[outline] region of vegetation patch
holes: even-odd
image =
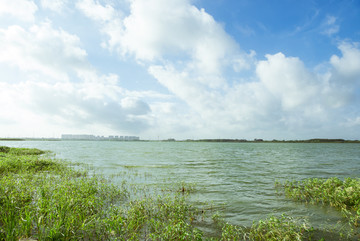
[[[351,229],[351,236],[355,236],[359,234],[360,216],[360,178],[345,178],[344,180],[334,177],[335,178],[324,179],[312,178],[301,181],[287,181],[284,185],[279,184],[277,185],[283,186],[286,196],[295,200],[308,202],[314,204],[318,204],[329,205],[334,207],[341,211],[342,215],[347,219]]]
[[[295,219],[291,217],[286,215],[282,215],[281,217],[271,216],[264,220],[254,221],[252,227],[241,227],[224,222],[221,218],[220,220],[217,215],[213,216],[214,221],[218,223],[221,228],[221,240],[268,240],[272,241],[281,240],[286,240],[290,241],[297,240],[312,240],[314,234],[314,230],[305,220]]]

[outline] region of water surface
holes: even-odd
[[[60,158],[93,165],[97,171],[101,172],[108,176],[130,170],[138,173],[139,178],[131,180],[134,182],[158,185],[165,183],[174,183],[182,181],[189,183],[195,183],[197,190],[191,199],[211,203],[222,208],[226,219],[232,223],[247,226],[252,224],[253,220],[263,219],[272,214],[279,215],[283,213],[299,217],[306,217],[316,227],[322,227],[333,224],[339,221],[340,215],[337,211],[327,207],[294,202],[276,193],[274,182],[283,182],[287,180],[302,180],[306,178],[355,177],[360,177],[360,144],[320,143],[226,143],[184,142],[121,142],[99,141],[24,141],[18,142],[2,141],[0,145],[19,147],[31,147],[53,151]]]

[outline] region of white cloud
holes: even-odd
[[[190,58],[195,68],[199,69],[204,73],[218,73],[226,55],[236,50],[237,47],[234,41],[226,34],[221,26],[208,14],[203,9],[199,9],[192,5],[187,1],[177,0],[173,1],[157,0],[150,1],[140,0],[134,0],[131,5],[131,14],[124,19],[124,35],[119,44],[129,53],[134,53],[137,59],[144,60],[154,60],[181,55]]]
[[[33,22],[34,20],[34,15],[35,13],[38,9],[37,5],[32,1],[28,0],[0,0],[0,17],[8,14],[9,15],[14,17],[22,21],[29,22]]]
[[[79,37],[53,25],[49,20],[43,23],[32,23],[31,27],[12,25],[0,30],[0,45],[4,48],[0,53],[0,71],[6,69],[0,82],[0,105],[5,106],[2,110],[0,123],[15,123],[12,128],[19,126],[31,133],[33,128],[42,133],[57,129],[57,134],[68,132],[78,132],[100,134],[119,132],[140,133],[152,137],[201,138],[238,137],[286,138],[294,134],[313,135],[334,128],[357,127],[360,113],[351,98],[356,98],[360,82],[360,52],[358,43],[343,43],[339,45],[341,56],[333,55],[327,64],[328,69],[320,73],[307,67],[299,58],[286,56],[282,53],[267,55],[259,62],[254,51],[243,52],[238,44],[225,31],[223,26],[204,10],[193,6],[190,0],[130,0],[128,9],[115,8],[114,1],[77,0],[75,7],[94,21],[103,35],[102,46],[122,57],[121,61],[134,60],[146,69],[150,75],[169,91],[164,94],[153,91],[130,91],[120,86],[127,79],[120,79],[121,74],[99,73],[91,64],[93,51],[89,49],[90,58]],[[70,2],[66,0],[41,0],[42,11],[49,9],[60,12]],[[324,34],[333,35],[339,31],[336,17],[329,16],[321,27]],[[14,9],[0,11],[0,15],[10,14],[17,17]],[[37,8],[33,8],[26,20],[32,22]],[[352,109],[351,116],[346,113],[350,105]],[[0,131],[6,131],[0,124]]]
[[[145,92],[129,91],[119,86],[119,77],[114,74],[99,75],[88,61],[86,52],[83,48],[79,38],[61,29],[54,29],[50,22],[34,25],[27,29],[16,25],[10,26],[5,29],[0,29],[0,45],[5,48],[0,53],[0,70],[9,66],[7,73],[0,81],[0,104],[7,107],[2,108],[0,123],[12,123],[13,133],[20,131],[25,135],[32,135],[32,129],[37,130],[36,136],[49,134],[51,129],[63,130],[68,129],[100,134],[105,134],[100,131],[127,131],[127,133],[135,133],[149,127],[149,121],[148,116],[151,110],[148,104],[144,102],[141,98],[162,98],[162,96],[151,92]],[[0,128],[2,133],[8,130]],[[7,77],[17,77],[11,80]],[[22,75],[12,74],[18,72]]]
[[[334,74],[338,75],[339,81],[342,81],[343,84],[346,84],[346,82],[355,82],[360,85],[360,54],[359,43],[352,43],[344,42],[339,45],[339,48],[342,54],[342,58],[336,55],[331,56],[330,62],[333,66],[336,73]]]
[[[6,29],[0,29],[0,44],[3,49],[0,53],[0,62],[17,67],[23,71],[36,72],[50,77],[56,80],[69,80],[69,73],[74,72],[76,73],[89,67],[86,58],[87,54],[85,50],[80,47],[80,41],[78,37],[70,34],[62,30],[57,30],[52,27],[50,23],[43,23],[39,25],[34,25],[28,30],[16,25],[10,26]]]
[[[107,5],[103,6],[99,2],[95,2],[92,0],[79,0],[76,4],[76,6],[84,15],[93,20],[98,22],[100,25],[99,31],[103,33],[108,37],[107,41],[102,41],[102,47],[110,49],[111,51],[124,52],[119,44],[123,40],[121,40],[123,35],[124,29],[123,25],[122,12],[118,9],[115,10],[111,5]]]
[[[344,108],[348,107],[350,103],[348,96],[355,93],[357,89],[345,89],[339,84],[343,81],[338,72],[342,72],[344,76],[349,73],[359,79],[360,75],[357,67],[350,65],[346,71],[342,68],[340,63],[345,63],[350,60],[356,63],[357,55],[350,57],[349,53],[357,53],[358,49],[343,48],[342,44],[339,48],[344,52],[342,57],[332,57],[331,62],[335,67],[325,74],[319,74],[307,68],[299,58],[287,57],[281,53],[266,56],[266,60],[256,62],[256,72],[253,81],[229,84],[223,88],[209,88],[208,84],[196,80],[197,75],[186,71],[179,71],[171,65],[161,66],[150,66],[149,71],[158,81],[186,103],[196,115],[196,119],[190,122],[203,124],[197,127],[199,132],[204,131],[202,135],[210,137],[216,133],[228,136],[237,131],[245,134],[258,132],[271,137],[278,137],[282,135],[289,135],[288,131],[295,133],[302,129],[304,134],[310,136],[325,130],[321,128],[327,125],[340,128],[345,120],[343,114]]]
[[[49,9],[56,12],[61,12],[64,7],[65,7],[68,2],[68,0],[41,0],[41,6],[46,9]]]
[[[94,0],[80,0],[76,3],[76,7],[82,11],[86,16],[97,21],[105,22],[108,21],[112,20],[117,17],[116,16],[116,12],[114,8],[110,5],[103,6],[97,2],[94,2]]]
[[[132,55],[143,65],[148,67],[149,73],[171,92],[187,104],[192,114],[197,113],[187,120],[196,127],[213,133],[223,131],[230,133],[235,130],[249,130],[263,126],[264,130],[269,127],[279,130],[289,128],[306,127],[310,128],[318,125],[326,120],[334,109],[340,108],[346,104],[347,91],[337,91],[337,85],[332,84],[329,79],[335,79],[334,74],[329,73],[322,75],[308,69],[299,58],[287,57],[281,53],[266,56],[266,60],[257,62],[254,51],[244,55],[232,38],[226,34],[222,26],[215,21],[208,13],[191,5],[189,1],[139,0],[132,0],[130,4],[130,14],[126,17],[116,17],[112,11],[107,16],[113,17],[105,19],[100,12],[94,15],[87,12],[83,5],[83,12],[87,15],[100,23],[103,27],[103,32],[108,38],[106,45],[109,49],[116,50],[121,56]],[[346,47],[340,46],[344,55],[341,59],[336,56],[332,58],[331,62],[340,74],[340,62],[344,63],[347,59],[353,59]],[[323,26],[329,35],[337,33],[336,18],[329,17]],[[229,82],[226,77],[229,71],[233,71],[232,76],[240,75],[245,71],[251,71],[247,74],[248,80],[244,82]],[[173,114],[179,122],[166,117],[167,123],[175,122],[183,128],[191,129],[190,125],[180,125],[181,116]],[[160,111],[171,111],[159,104],[153,108]],[[183,116],[187,116],[186,112],[180,112]],[[102,10],[112,8],[108,6]],[[198,125],[194,123],[203,123]]]
[[[190,108],[188,115],[184,114],[182,118],[175,114],[179,125],[188,130],[188,132],[182,131],[190,135],[190,130],[194,130],[203,137],[228,136],[235,133],[233,131],[243,131],[249,128],[267,111],[262,100],[268,97],[261,94],[266,93],[261,85],[257,83],[252,83],[240,84],[223,89],[214,89],[202,84],[195,80],[196,76],[192,76],[185,72],[179,72],[171,66],[161,67],[163,66],[150,66],[149,71],[159,82],[165,86],[178,97],[187,103],[187,108]],[[188,123],[187,127],[180,122]]]
[[[233,59],[233,67],[234,71],[239,72],[243,71],[244,70],[249,70],[254,66],[256,65],[256,52],[253,50],[251,50],[249,54],[236,55]]]
[[[342,54],[342,56],[333,55],[330,59],[329,64],[329,70],[324,76],[325,84],[324,82],[323,89],[324,100],[331,108],[350,108],[353,104],[351,103],[357,103],[356,99],[358,95],[358,90],[360,86],[360,51],[358,43],[341,42],[338,47]]]
[[[310,100],[314,101],[319,90],[318,90],[316,81],[317,81],[316,77],[307,70],[302,62],[297,58],[287,58],[281,53],[273,55],[266,55],[267,61],[260,61],[257,66],[256,72],[264,86],[273,94],[275,98],[280,98],[284,110],[290,110],[302,105]]]
[[[326,35],[331,36],[338,33],[340,29],[340,25],[337,24],[337,18],[329,15],[330,16],[327,16],[325,21],[324,22],[321,27],[323,29],[322,34]]]
[[[80,81],[76,83],[68,82],[60,82],[54,83],[50,82],[28,81],[24,81],[20,83],[1,83],[0,103],[7,107],[2,109],[2,118],[5,120],[16,120],[17,123],[25,127],[28,120],[29,111],[36,116],[35,119],[42,123],[42,128],[49,128],[49,126],[57,126],[63,128],[76,128],[80,131],[100,133],[96,130],[91,130],[91,126],[98,125],[103,126],[109,130],[135,133],[143,130],[149,127],[148,121],[146,117],[151,111],[147,103],[136,97],[137,93],[132,93],[121,88],[114,80],[115,76],[93,76],[99,81],[90,83],[85,81]],[[28,125],[24,130],[32,128],[40,128],[38,124],[33,126]]]
[[[116,15],[113,8],[108,5],[104,6],[89,0],[82,0],[77,6],[89,17],[103,24],[102,30],[109,38],[106,45],[109,49],[115,49],[122,55],[134,55],[138,61],[157,61],[182,56],[182,60],[186,60],[190,67],[200,70],[203,73],[219,73],[227,55],[231,54],[237,50],[237,45],[230,36],[226,34],[221,25],[216,22],[212,17],[202,9],[199,9],[189,3],[189,1],[179,0],[168,1],[162,0],[131,0],[130,13],[127,17],[121,18],[121,14]]]

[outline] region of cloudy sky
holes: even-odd
[[[136,135],[143,139],[257,138],[272,139],[341,138],[360,140],[360,2],[356,0],[189,0],[0,0],[0,137],[59,137],[63,134]]]

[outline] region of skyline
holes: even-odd
[[[360,2],[348,0],[331,1],[309,0],[300,1],[282,0],[270,3],[264,0],[216,0],[212,1],[198,0],[75,0],[0,0],[0,75],[0,137],[60,137],[62,133],[88,133],[92,135],[110,135],[115,132],[130,136],[140,136],[145,139],[206,139],[210,138],[221,139],[285,139],[289,140],[319,138],[360,139],[360,25]]]

